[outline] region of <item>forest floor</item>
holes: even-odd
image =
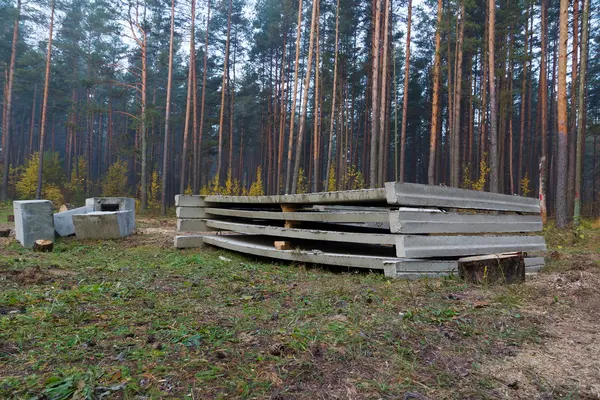
[[[224,250],[174,250],[175,218],[143,218],[139,220],[139,234],[119,241],[79,241],[72,237],[58,240],[53,253],[35,253],[21,248],[12,238],[0,240],[0,398],[78,399],[83,398],[144,399],[154,398],[389,399],[596,399],[600,397],[600,228],[588,223],[576,241],[571,233],[546,230],[550,260],[543,272],[516,286],[474,286],[455,279],[408,281],[387,279],[380,274],[281,263],[247,258]],[[0,208],[1,222],[8,213]]]

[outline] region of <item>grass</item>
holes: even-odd
[[[475,287],[454,279],[416,281],[388,280],[380,274],[345,272],[249,259],[227,251],[175,250],[167,239],[158,235],[139,235],[119,241],[82,242],[69,238],[58,241],[53,253],[34,253],[8,241],[0,243],[0,376],[0,398],[143,398],[323,398],[398,398],[409,392],[419,392],[435,398],[498,398],[499,381],[479,370],[479,365],[489,359],[503,357],[526,344],[542,341],[543,329],[538,319],[525,311],[523,306],[541,294],[527,285]]]

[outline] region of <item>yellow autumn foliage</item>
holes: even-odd
[[[63,189],[65,184],[63,170],[58,153],[44,153],[42,177],[42,198],[51,201],[57,207],[64,203]],[[36,152],[31,154],[22,173],[19,177],[15,186],[18,199],[34,199],[36,195],[38,177],[39,153]]]
[[[336,191],[337,188],[336,177],[335,167],[332,165],[330,166],[329,175],[329,179],[327,183],[327,191]]]
[[[484,153],[482,158],[480,162],[480,173],[478,179],[473,182],[470,178],[470,170],[468,166],[465,166],[463,174],[463,188],[468,189],[480,191],[484,190],[487,179],[490,169],[486,162],[487,154],[488,153]]]
[[[160,197],[161,193],[161,182],[160,182],[158,173],[155,169],[151,175],[151,179],[148,196],[148,202],[147,209],[156,209],[160,208],[161,201]]]
[[[303,194],[308,192],[308,184],[303,168],[300,168],[299,170],[296,188],[297,188],[296,193],[299,194]]]
[[[102,195],[106,197],[124,197],[129,195],[128,178],[128,173],[127,162],[123,160],[116,160],[109,168],[101,182]]]
[[[263,183],[262,176],[262,169],[260,166],[257,170],[256,180],[252,183],[248,192],[248,195],[253,196],[259,196],[264,195]]]

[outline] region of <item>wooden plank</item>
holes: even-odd
[[[387,223],[389,220],[389,211],[371,212],[351,212],[337,213],[315,212],[285,212],[263,211],[231,209],[209,207],[205,209],[206,214],[240,218],[273,220],[294,221],[321,222],[357,223],[366,222],[383,222]]]
[[[274,244],[275,249],[280,250],[291,250],[292,248],[292,246],[291,242],[287,241],[275,241]]]
[[[525,264],[523,254],[490,254],[485,256],[469,257],[458,259],[458,264],[459,276],[469,282],[484,284],[491,283],[512,283],[525,281]]]
[[[395,245],[395,235],[389,234],[343,232],[311,229],[285,228],[274,226],[235,222],[215,220],[210,219],[206,221],[207,226],[216,230],[227,230],[247,234],[254,234],[290,238],[323,241],[385,245]]]
[[[396,253],[398,257],[421,258],[448,257],[454,257],[500,253],[514,252],[545,251],[546,247],[543,237],[539,236],[437,236],[412,235],[396,235]]]
[[[403,206],[436,207],[454,208],[465,209],[475,209],[532,213],[540,214],[539,200],[531,198],[470,190],[450,187],[407,183],[389,182],[385,185],[387,203]]]
[[[392,211],[390,214],[390,231],[393,233],[416,234],[427,233],[495,233],[508,232],[537,232],[542,230],[543,226],[541,216],[537,215],[518,215],[504,214],[505,215],[485,214],[445,213],[401,211]]]

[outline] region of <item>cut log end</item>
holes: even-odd
[[[36,240],[33,247],[33,250],[39,252],[53,252],[54,242],[50,240]]]

